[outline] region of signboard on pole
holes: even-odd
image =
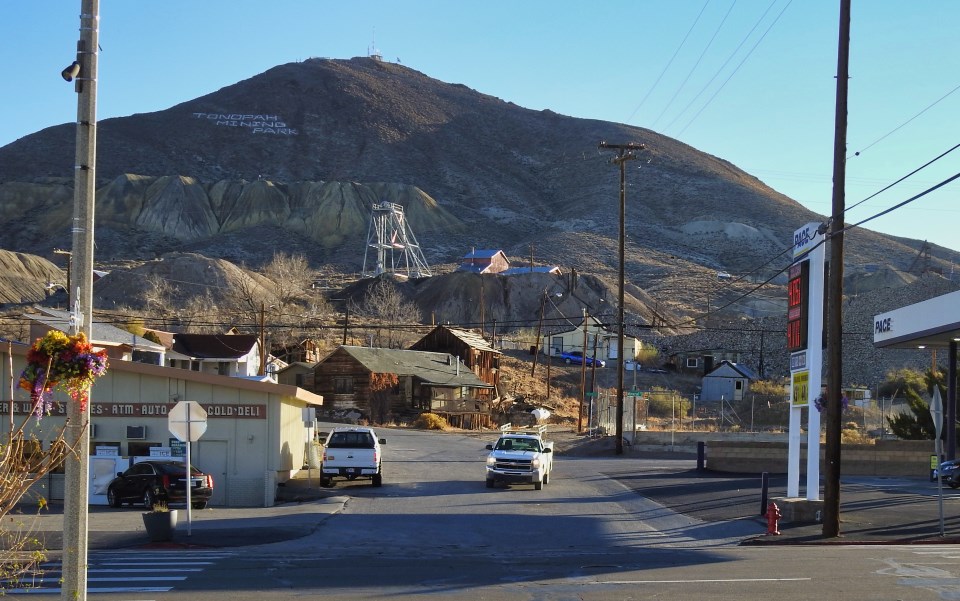
[[[199,440],[207,428],[207,413],[200,404],[194,401],[179,401],[170,411],[168,415],[168,429],[177,439],[185,443],[185,459],[186,469],[185,477],[188,532],[188,536],[192,535],[192,523],[191,474],[192,468],[190,443]]]
[[[170,411],[168,415],[168,429],[179,441],[190,442],[198,441],[207,428],[207,413],[200,404],[194,401],[179,401]]]

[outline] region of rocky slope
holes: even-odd
[[[404,205],[408,220],[430,264],[451,265],[471,248],[503,248],[513,260],[533,259],[604,276],[616,272],[618,177],[609,152],[597,150],[600,140],[643,142],[648,149],[628,169],[627,247],[629,279],[644,289],[676,275],[691,283],[720,271],[743,274],[785,251],[797,226],[822,219],[727,162],[646,129],[525,109],[460,85],[440,82],[404,66],[358,58],[349,60],[314,59],[279,66],[218,91],[159,112],[105,120],[98,125],[98,260],[152,258],[168,251],[196,252],[253,265],[267,260],[278,246],[304,252],[314,261],[355,273],[363,263],[371,203],[385,200]],[[64,245],[72,212],[73,125],[46,128],[0,149],[0,223],[0,247],[47,256],[53,245]],[[849,232],[846,247],[850,264],[879,263],[906,270],[916,256],[920,243],[856,230]],[[932,265],[942,269],[958,259],[957,254],[934,247]],[[781,258],[756,275],[764,278],[784,266]],[[659,291],[664,298],[677,295],[675,287]]]

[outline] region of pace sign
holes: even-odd
[[[791,265],[789,270],[788,291],[788,304],[787,327],[788,351],[793,352],[807,350],[808,338],[809,279],[809,259]]]

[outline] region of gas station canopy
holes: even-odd
[[[874,317],[874,347],[883,348],[948,348],[952,342],[955,346],[960,340],[960,290],[880,314]]]

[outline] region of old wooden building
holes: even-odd
[[[490,412],[486,399],[492,386],[482,381],[456,357],[447,353],[442,353],[355,346],[341,346],[316,365],[314,373],[314,390],[325,398],[324,410],[325,416],[337,418],[351,417],[372,419],[378,423],[390,418],[408,418],[425,411],[443,412],[466,411],[486,414]],[[376,390],[371,384],[379,373],[395,377],[394,383],[389,390]]]
[[[479,392],[488,400],[495,396],[499,382],[501,353],[492,347],[490,343],[478,332],[441,325],[437,327],[411,346],[409,350],[447,353],[459,358],[465,366],[493,388]]]

